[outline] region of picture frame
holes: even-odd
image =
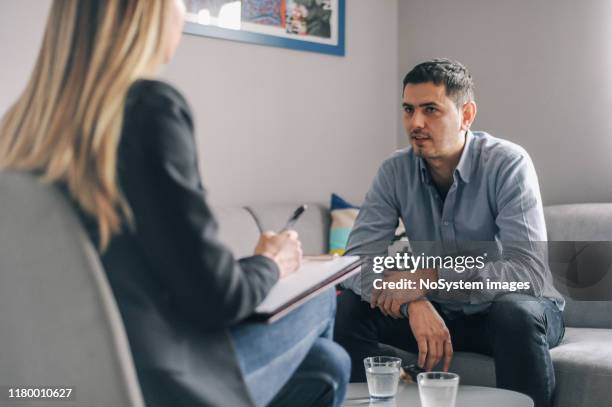
[[[184,32],[190,34],[284,48],[343,56],[345,52],[345,0],[185,0],[187,11]]]

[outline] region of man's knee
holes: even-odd
[[[510,335],[508,339],[515,340],[522,338],[529,338],[529,333],[538,334],[545,334],[544,315],[544,311],[540,302],[536,299],[532,297],[520,296],[509,296],[499,301],[493,303],[489,312],[489,324],[495,332],[501,335]]]

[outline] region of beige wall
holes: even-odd
[[[239,204],[303,200],[326,200],[333,190],[354,201],[360,201],[378,165],[395,147],[406,145],[399,114],[399,81],[416,62],[435,56],[448,56],[465,62],[476,78],[479,115],[474,127],[522,144],[534,158],[546,204],[581,202],[612,201],[612,119],[609,113],[612,101],[612,3],[607,0],[588,0],[578,5],[572,0],[460,0],[347,0],[347,52],[344,58],[185,35],[176,57],[161,75],[184,91],[194,110],[204,180],[214,204]],[[30,71],[39,42],[49,0],[0,1],[0,50],[4,61],[0,66],[0,112],[4,111],[23,86]]]
[[[397,0],[348,0],[346,11],[346,57],[338,57],[185,35],[174,59],[164,70],[162,76],[184,92],[194,111],[203,177],[211,201],[216,204],[239,204],[309,200],[328,201],[330,192],[337,192],[356,202],[361,200],[378,165],[396,146],[398,100],[397,23]],[[49,1],[43,0],[0,1],[0,44],[3,62],[0,66],[0,112],[4,111],[22,88],[30,71],[39,42]]]
[[[431,57],[446,56],[460,60],[467,65],[475,78],[479,113],[474,127],[521,144],[529,151],[535,163],[545,204],[612,201],[612,3],[608,0],[588,0],[581,2],[570,0],[464,0],[458,1],[436,0],[399,0],[399,68],[401,77],[416,63]],[[397,143],[404,144],[404,136],[400,135]]]
[[[0,1],[0,113],[2,115],[22,90],[31,72],[42,37],[43,30],[49,6],[51,2],[47,0]]]

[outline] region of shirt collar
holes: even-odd
[[[473,136],[472,132],[468,130],[466,134],[466,138],[463,150],[458,164],[455,171],[465,183],[469,182],[471,177],[473,156],[472,151],[472,142]],[[422,157],[418,157],[419,168],[420,172],[421,181],[425,183],[431,183],[431,177],[425,161]]]
[[[472,172],[473,164],[473,156],[472,152],[473,148],[472,144],[473,136],[472,132],[468,130],[466,133],[466,138],[465,143],[460,160],[455,170],[456,174],[457,172],[461,178],[465,183],[469,183]]]

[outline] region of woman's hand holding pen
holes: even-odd
[[[276,262],[279,268],[280,274],[280,279],[298,270],[301,264],[303,255],[301,243],[298,238],[297,232],[293,230],[288,230],[280,233],[269,232],[265,232],[261,235],[255,250],[255,254],[265,256]]]
[[[280,271],[280,278],[283,278],[299,269],[303,256],[301,242],[299,241],[297,232],[293,229],[294,225],[307,209],[306,204],[300,206],[295,210],[279,233],[269,231],[262,234],[255,250],[255,254],[260,254],[269,257],[277,263]]]

